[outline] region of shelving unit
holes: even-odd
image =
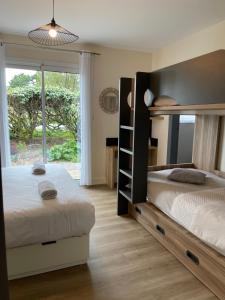
[[[122,148],[121,146],[120,151],[123,152],[124,152],[130,155],[134,155],[133,154],[132,148]]]
[[[121,125],[120,128],[122,129],[129,130],[133,131],[134,129],[134,127],[133,126],[129,126]]]
[[[118,167],[118,215],[128,214],[128,204],[129,202],[134,204],[146,202],[147,186],[147,179],[148,151],[149,135],[150,131],[149,112],[144,102],[144,93],[150,86],[150,73],[137,72],[135,79],[129,78],[120,78],[120,100],[119,123],[120,123],[119,130],[119,144]],[[128,104],[128,97],[132,92],[132,103],[131,108]]]
[[[126,170],[120,169],[119,172],[125,175],[129,178],[132,179],[132,170]]]

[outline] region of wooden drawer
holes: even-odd
[[[172,253],[201,281],[221,299],[225,300],[225,258],[202,242],[192,234],[172,220],[154,206],[148,203],[131,206],[129,211],[132,216],[163,245]]]

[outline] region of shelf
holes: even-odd
[[[132,171],[130,170],[121,169],[119,170],[120,172],[121,173],[125,175],[131,179],[132,179]]]
[[[159,115],[178,114],[204,114],[225,115],[225,103],[217,103],[219,104],[214,104],[184,105],[169,106],[159,107],[149,107],[150,114],[153,116],[155,115]]]
[[[120,148],[120,152],[121,151],[130,155],[133,155],[133,152],[131,148]]]
[[[123,129],[133,131],[134,129],[134,127],[133,126],[129,126],[121,125],[120,128]]]
[[[125,197],[128,201],[132,202],[131,195],[131,190],[130,189],[126,189],[124,190],[119,190],[119,193]]]
[[[120,79],[119,108],[119,146],[118,169],[118,182],[117,186],[118,190],[118,202],[117,211],[118,215],[124,215],[128,213],[129,209],[128,203],[134,204],[146,202],[147,186],[147,177],[146,173],[147,169],[147,163],[149,151],[148,146],[150,136],[150,113],[147,107],[142,100],[143,92],[149,89],[151,81],[150,73],[136,72],[135,79],[124,77]],[[130,183],[132,184],[131,188],[126,188]],[[127,103],[132,103],[131,108]],[[130,97],[132,92],[132,100]]]

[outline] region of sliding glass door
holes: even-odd
[[[41,161],[43,157],[42,154],[43,149],[42,138],[42,124],[41,111],[42,107],[41,98],[41,86],[38,82],[37,78],[40,77],[41,72],[36,70],[18,69],[6,68],[6,78],[8,101],[8,111],[9,125],[10,141],[11,159],[12,165],[22,165],[31,164],[37,161]]]
[[[42,67],[41,70],[31,70],[7,68],[6,71],[8,102],[9,126],[11,150],[11,159],[13,165],[20,165],[31,164],[38,161],[42,161],[46,163],[61,163],[65,166],[74,178],[79,179],[80,160],[79,155],[79,98],[80,94],[79,85],[79,74],[48,71]]]
[[[58,162],[64,165],[74,178],[79,178],[80,163],[79,148],[80,150],[79,135],[79,99],[80,95],[79,82],[79,74],[75,74],[59,72],[44,71],[45,101],[46,132],[46,145],[47,161],[55,163]]]

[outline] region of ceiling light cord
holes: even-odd
[[[56,24],[54,16],[55,15],[54,10],[55,12],[55,5],[54,0],[53,1],[53,18],[52,16],[51,24],[52,28],[55,28]]]
[[[54,13],[55,7],[55,3],[54,2],[56,1],[53,0],[53,20],[54,18]]]

